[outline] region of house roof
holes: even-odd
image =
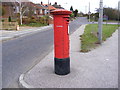
[[[40,4],[36,4],[36,7],[41,9],[45,9],[45,7],[44,6]]]
[[[56,4],[51,5],[54,7],[58,9],[64,9],[64,8],[60,6],[62,5],[57,5],[57,2],[54,3]]]
[[[54,7],[54,6],[46,4],[43,4],[43,5],[46,9],[55,10],[57,9]]]
[[[2,0],[2,2],[18,2],[18,0]],[[30,0],[21,0],[21,2],[30,2]]]
[[[19,1],[17,0],[3,0],[2,3],[2,5],[11,5],[9,6],[13,5],[12,6],[20,4],[19,3]],[[30,3],[30,1],[28,0],[21,0],[22,3]]]
[[[2,5],[8,5],[6,6],[10,5],[8,6],[13,6],[19,2],[16,2],[16,0],[3,0],[2,3]]]
[[[12,2],[2,2],[2,5],[9,5],[10,6],[15,4]]]
[[[33,2],[29,2],[32,7],[39,9],[46,9],[44,7],[39,4],[34,4]]]

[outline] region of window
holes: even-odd
[[[14,9],[14,13],[19,13],[19,7],[17,6],[12,8]]]
[[[34,9],[34,14],[37,14],[36,9]]]
[[[42,14],[42,9],[40,9],[40,14]]]

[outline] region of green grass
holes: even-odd
[[[97,33],[98,31],[98,24],[90,24],[86,26],[85,29],[84,33],[81,37],[81,52],[87,52],[93,49],[98,46],[99,46],[98,41]],[[101,39],[104,41],[111,36],[112,36],[113,32],[115,32],[115,31],[118,27],[118,25],[112,25],[106,24],[108,25],[103,25],[103,29],[102,34],[103,38]]]
[[[117,20],[107,20],[107,22],[119,23],[118,22]],[[104,22],[106,22],[105,20]]]
[[[46,26],[48,24],[36,23],[32,23],[28,24],[24,24],[19,26],[26,26],[37,27]]]

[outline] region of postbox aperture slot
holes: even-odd
[[[65,20],[68,22],[69,22],[69,20]]]
[[[69,19],[71,17],[62,17],[64,18],[68,18]]]
[[[62,17],[68,19],[65,21],[69,22],[70,20],[69,21],[70,17]]]

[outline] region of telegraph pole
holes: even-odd
[[[100,0],[100,6],[99,11],[99,15],[98,28],[98,38],[100,45],[102,42],[102,33],[103,21],[103,0]]]
[[[87,14],[87,6],[85,6],[85,14]]]
[[[48,1],[48,16],[50,12],[49,7],[49,0]]]
[[[89,3],[89,13],[88,11],[89,17],[89,23],[90,21],[90,13],[91,15],[90,8],[90,1]]]
[[[50,15],[49,4],[49,0],[48,1],[48,26],[49,24],[49,19]]]
[[[120,23],[120,19],[119,16],[120,18],[119,12],[120,14],[120,1],[118,1],[118,28]]]

